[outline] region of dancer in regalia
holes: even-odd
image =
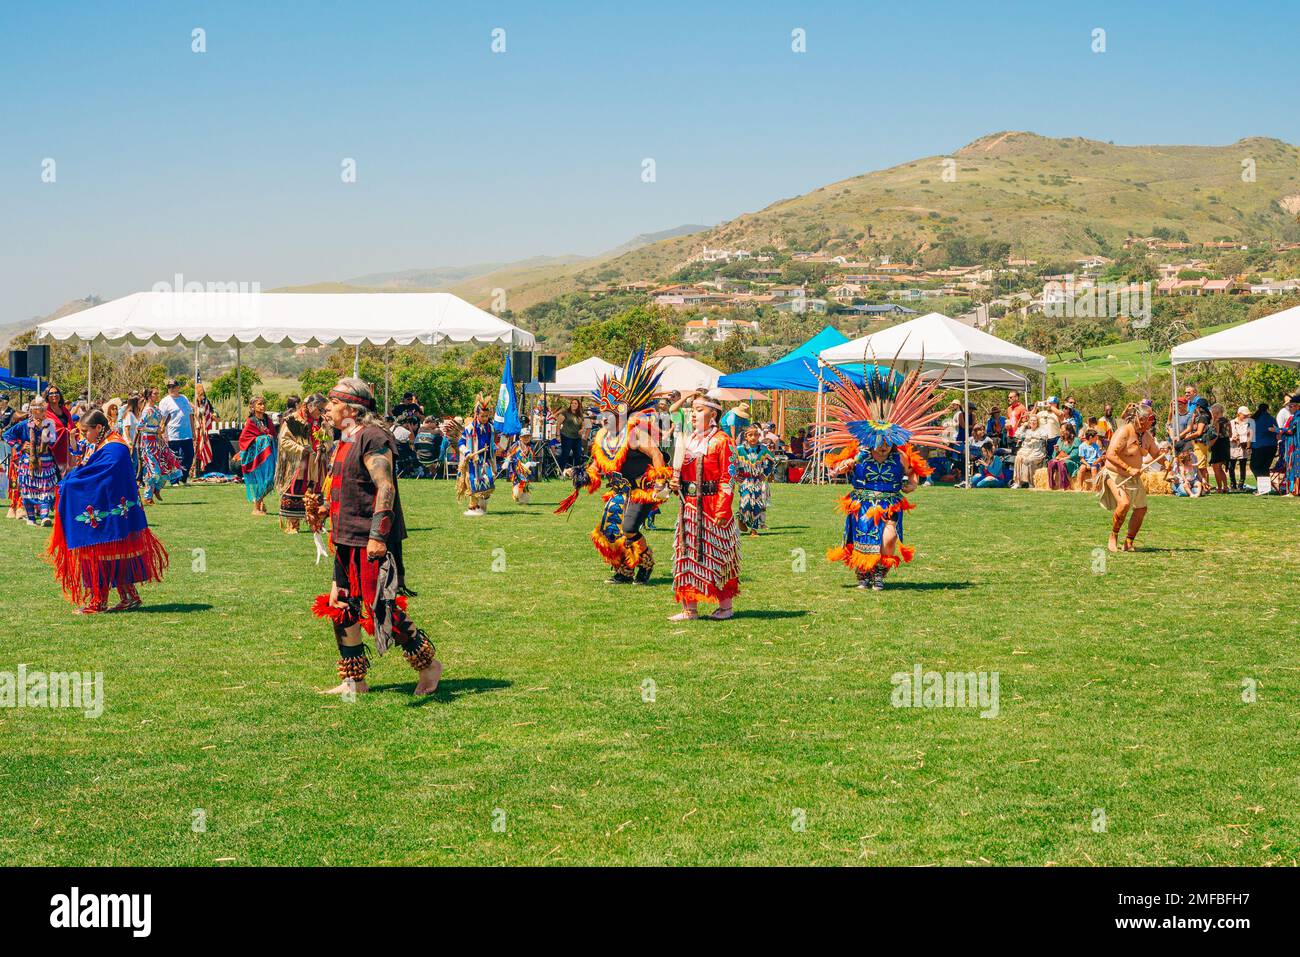
[[[597,527],[589,534],[597,551],[614,572],[608,584],[649,584],[654,565],[654,553],[641,531],[652,510],[667,497],[666,484],[672,475],[654,438],[652,412],[661,372],[657,363],[646,364],[645,349],[637,349],[628,360],[622,380],[605,375],[594,392],[602,424],[591,442],[590,459],[585,467],[576,466],[569,470],[576,490],[557,507],[556,514],[567,512],[583,489],[594,494],[605,482],[604,505]]]
[[[531,444],[531,436],[529,431],[523,430],[515,442],[511,444],[504,456],[503,463],[511,483],[512,497],[517,504],[526,505],[530,503],[529,479],[536,465]]]
[[[195,477],[201,475],[214,458],[210,435],[215,426],[216,418],[215,410],[206,393],[204,385],[200,382],[195,387],[194,415],[195,423],[195,453],[192,471]]]
[[[10,447],[17,483],[18,498],[29,525],[51,525],[55,494],[59,479],[55,456],[60,430],[58,421],[47,414],[47,402],[37,396],[28,404],[28,417],[11,425],[4,435],[4,439]]]
[[[149,505],[162,501],[161,491],[165,483],[176,484],[184,477],[180,463],[165,439],[165,419],[157,407],[159,390],[155,388],[147,388],[144,393],[145,405],[141,413],[137,434],[138,455],[142,464],[144,492],[144,504]]]
[[[859,587],[882,590],[888,570],[913,559],[914,548],[904,544],[903,513],[914,508],[904,496],[932,471],[916,447],[948,449],[939,420],[944,411],[933,407],[940,380],[923,383],[917,370],[904,375],[874,367],[861,389],[832,366],[835,378],[828,381],[827,420],[819,423],[815,444],[823,450],[838,449],[823,460],[833,474],[846,475],[851,489],[839,502],[846,517],[843,544],[828,551],[827,560],[843,562],[857,574]]]
[[[492,421],[495,407],[481,394],[476,399],[473,415],[462,431],[459,442],[457,500],[468,494],[469,506],[463,514],[467,516],[482,516],[486,514],[488,500],[493,492],[498,467]]]
[[[756,536],[759,530],[766,528],[766,512],[770,503],[770,484],[776,473],[776,458],[768,447],[760,442],[759,430],[751,425],[744,431],[742,443],[736,448],[732,463],[732,473],[739,498],[738,518],[741,528]]]
[[[286,415],[280,427],[276,460],[276,486],[280,491],[279,511],[281,529],[292,535],[299,531],[301,522],[306,520],[313,533],[322,529],[321,493],[329,468],[329,432],[321,422],[326,399],[319,394],[312,394],[303,399],[290,414]]]
[[[136,483],[131,451],[122,436],[110,430],[108,419],[101,410],[92,410],[79,420],[80,431],[92,450],[83,463],[64,479],[59,488],[56,515],[48,550],[64,594],[84,614],[135,610],[143,604],[136,588],[144,583],[161,581],[169,562],[166,550],[149,528]],[[107,606],[108,595],[115,589],[120,602],[110,610]]]
[[[275,433],[262,396],[255,396],[251,398],[249,415],[239,438],[240,459],[246,496],[253,505],[252,514],[257,515],[267,515],[264,500],[275,486],[277,450],[275,440]]]
[[[718,607],[709,617],[717,621],[732,618],[734,597],[739,593],[739,533],[733,514],[733,488],[731,478],[731,461],[734,452],[730,437],[717,426],[722,403],[706,395],[697,395],[692,403],[694,431],[678,443],[671,488],[681,496],[682,506],[674,534],[674,596],[683,609],[669,620],[680,621],[698,619],[698,605],[701,601],[718,603]]]
[[[1276,469],[1281,473],[1284,494],[1300,495],[1300,394],[1288,396],[1284,406],[1291,413],[1286,425],[1277,430],[1278,442],[1278,457]]]
[[[332,621],[339,653],[338,674],[342,682],[327,693],[350,694],[368,692],[366,677],[370,665],[361,631],[373,636],[378,656],[395,644],[402,648],[405,659],[418,676],[414,694],[425,695],[435,692],[442,670],[431,641],[406,615],[406,598],[399,594],[398,571],[393,549],[407,536],[395,473],[396,448],[394,439],[374,413],[375,401],[372,389],[358,378],[344,378],[330,391],[325,413],[327,422],[340,431],[340,439],[334,446],[329,483],[330,536],[335,555],[334,574],[330,594],[316,597],[314,614]]]

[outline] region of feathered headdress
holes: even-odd
[[[821,379],[831,392],[825,400],[826,420],[815,423],[819,433],[814,441],[822,449],[840,448],[853,442],[866,449],[875,449],[885,445],[899,447],[907,445],[948,449],[943,427],[937,423],[944,411],[934,407],[934,400],[941,387],[941,376],[927,383],[921,380],[920,367],[904,374],[895,371],[897,354],[885,372],[877,365],[871,366],[861,388],[833,365],[834,380]]]
[[[662,371],[658,360],[647,362],[645,348],[641,346],[631,354],[621,376],[616,378],[610,375],[602,376],[592,394],[600,411],[624,414],[629,418],[653,408],[655,402]]]
[[[495,403],[491,401],[484,395],[480,393],[476,395],[472,414],[476,416],[483,411],[488,410],[495,410]]]

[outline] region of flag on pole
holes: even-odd
[[[494,430],[499,434],[516,437],[521,431],[521,424],[514,394],[511,351],[507,349],[493,422]]]

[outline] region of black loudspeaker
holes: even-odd
[[[48,379],[50,375],[49,362],[49,355],[50,347],[46,345],[32,345],[27,347],[26,356],[27,376]]]
[[[9,374],[14,377],[18,377],[23,378],[27,377],[27,354],[25,350],[21,349],[14,349],[9,351]]]
[[[531,352],[515,351],[512,358],[512,368],[514,381],[520,383],[532,382],[533,355]]]
[[[537,357],[537,382],[550,384],[556,382],[556,356],[552,355],[541,355]]]

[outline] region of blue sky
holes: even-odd
[[[819,3],[815,2],[653,3],[222,2],[70,2],[0,3],[0,324],[27,319],[89,292],[112,298],[171,279],[262,282],[264,288],[392,270],[604,250],[639,234],[690,222],[712,224],[843,178],[921,156],[946,153],[987,132],[1011,128],[1132,143],[1225,144],[1253,134],[1300,142],[1300,90],[1288,79],[1300,9],[1285,3]],[[191,30],[206,30],[207,53],[191,53]],[[806,30],[807,53],[791,52],[793,29]],[[357,182],[341,182],[343,159],[356,159]],[[506,53],[491,52],[491,31],[505,29]],[[641,162],[656,161],[657,182],[641,182]],[[1106,29],[1106,53],[1090,50],[1096,27]],[[45,158],[56,161],[57,182],[40,181]]]

